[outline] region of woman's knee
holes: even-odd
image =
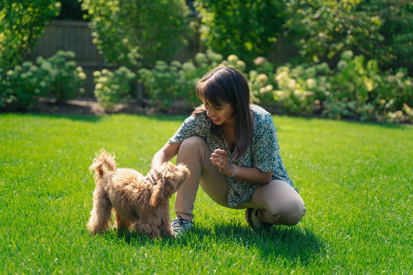
[[[182,151],[190,150],[192,151],[196,149],[205,148],[205,147],[208,148],[207,144],[205,140],[198,136],[193,136],[186,139],[181,143],[180,148],[179,150]]]
[[[281,223],[285,225],[294,225],[298,224],[306,213],[306,208],[301,198],[299,197],[297,198],[286,201],[277,209],[274,211],[278,212],[279,218]]]
[[[179,162],[187,160],[197,158],[195,159],[201,160],[203,159],[205,154],[210,154],[208,153],[209,149],[208,146],[204,139],[195,135],[184,140],[181,144],[178,153],[178,160]]]
[[[295,225],[299,223],[306,212],[306,209],[303,200],[295,190],[285,182],[277,181],[268,183],[270,184],[258,192],[255,198],[255,202],[259,208],[266,210],[264,219],[268,222],[276,224]]]

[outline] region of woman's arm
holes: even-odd
[[[151,164],[151,168],[148,173],[147,177],[151,183],[156,184],[157,182],[158,173],[158,169],[160,169],[163,163],[168,161],[174,157],[178,152],[180,145],[180,143],[171,144],[167,143],[153,156]]]
[[[156,169],[161,167],[163,163],[168,161],[177,155],[180,145],[180,143],[175,143],[173,144],[167,143],[154,155],[151,163],[151,167],[152,169]]]
[[[253,184],[266,184],[270,182],[272,178],[272,172],[269,172],[265,173],[254,167],[242,167],[236,166],[236,172],[234,176],[232,177],[234,178],[241,181]],[[228,174],[226,175],[230,176],[233,174],[229,175]]]

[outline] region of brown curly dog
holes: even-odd
[[[116,228],[121,229],[130,229],[147,235],[153,238],[165,236],[172,236],[170,224],[169,201],[170,197],[174,194],[182,183],[189,176],[189,171],[185,165],[175,165],[169,162],[163,164],[162,168],[158,172],[158,179],[156,185],[152,184],[149,179],[133,169],[116,169],[115,157],[107,153],[102,149],[99,155],[98,154],[89,168],[90,172],[95,171],[95,189],[93,195],[93,207],[89,221],[87,226],[89,231],[94,234],[110,229],[111,217],[111,212],[113,209],[116,222]]]

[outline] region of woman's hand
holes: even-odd
[[[146,182],[151,184],[156,185],[158,183],[158,179],[160,172],[157,170],[153,168],[152,169],[151,168],[146,176]]]
[[[230,163],[229,157],[226,151],[221,149],[216,149],[211,155],[210,159],[213,165],[214,165],[218,168],[220,173],[224,174],[227,176],[231,176],[233,173],[235,168],[233,164]]]
[[[151,165],[152,169],[151,168],[146,176],[146,181],[149,183],[156,185],[158,181],[160,169],[163,163],[168,161],[176,155],[177,155],[180,145],[180,143],[172,144],[166,143],[154,156],[152,159]]]

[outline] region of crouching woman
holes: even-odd
[[[156,181],[156,170],[165,162],[177,155],[177,163],[183,163],[190,169],[191,175],[182,185],[177,193],[175,201],[175,209],[176,217],[172,222],[172,227],[175,235],[179,236],[193,226],[193,212],[197,191],[200,184],[204,190],[215,202],[226,207],[241,209],[246,209],[246,219],[249,226],[254,230],[262,230],[268,228],[272,225],[297,225],[305,214],[306,210],[303,200],[295,189],[282,161],[275,126],[271,115],[261,107],[250,104],[250,93],[247,81],[239,71],[231,67],[225,66],[220,66],[207,73],[198,83],[196,89],[197,93],[203,104],[194,110],[191,116],[187,118],[176,132],[160,150],[154,155],[149,173],[152,179]]]

